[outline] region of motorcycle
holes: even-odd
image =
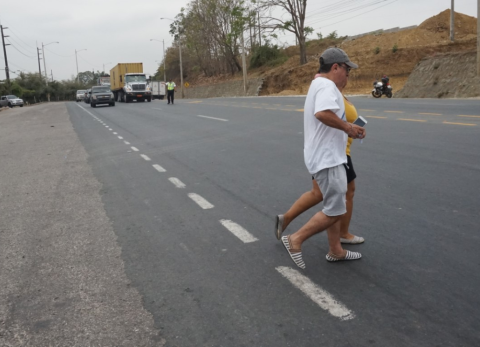
[[[372,84],[374,85],[374,89],[372,91],[372,96],[376,98],[381,98],[382,95],[386,95],[390,99],[393,95],[392,87],[389,83],[385,86],[383,82],[376,81]]]

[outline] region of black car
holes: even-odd
[[[101,104],[109,104],[109,106],[115,106],[115,102],[113,94],[108,86],[95,86],[91,88],[90,101],[91,108],[92,107],[96,107],[96,105]]]

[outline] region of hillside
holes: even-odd
[[[450,10],[448,9],[439,14],[426,20],[415,28],[393,33],[373,34],[349,41],[323,39],[309,41],[307,50],[309,62],[304,66],[299,65],[298,47],[288,47],[285,51],[289,58],[284,64],[271,69],[263,68],[249,71],[249,77],[263,77],[265,81],[260,95],[267,95],[282,94],[286,95],[305,94],[313,76],[318,68],[318,58],[322,51],[330,46],[335,45],[345,50],[353,61],[359,65],[359,69],[351,73],[350,81],[346,93],[368,93],[371,89],[372,82],[384,74],[388,74],[395,91],[402,88],[413,69],[422,58],[442,53],[471,51],[476,49],[476,40],[477,22],[476,18],[459,13],[455,13],[455,43],[450,42],[449,36],[450,28]],[[231,76],[222,76],[214,80],[198,78],[195,84],[214,83],[218,80],[232,79]],[[398,50],[393,52],[394,45]],[[235,79],[242,77],[238,75]]]

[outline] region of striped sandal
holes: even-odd
[[[341,258],[332,253],[328,253],[326,256],[327,261],[332,262],[344,261],[351,260],[357,260],[361,258],[362,257],[361,253],[356,252],[352,252],[348,250],[347,249],[345,257]]]
[[[285,247],[291,258],[297,266],[303,269],[306,267],[302,257],[302,254],[301,249],[292,249],[290,245],[290,236],[283,236],[281,239],[283,244]]]

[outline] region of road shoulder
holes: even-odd
[[[102,186],[95,178],[87,161],[87,155],[72,126],[64,103],[51,103],[34,107],[13,109],[0,114],[0,282],[0,346],[162,346],[166,342],[157,333],[152,316],[143,307],[139,292],[130,286],[113,229],[104,209],[99,192]]]

